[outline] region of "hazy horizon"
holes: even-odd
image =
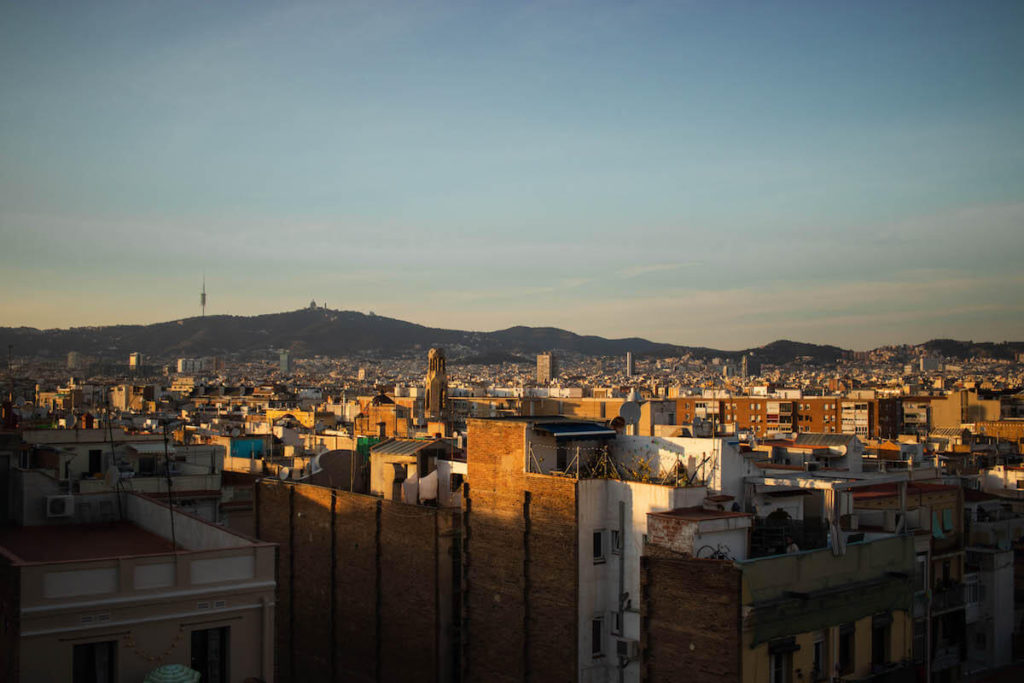
[[[564,1],[551,3],[237,2],[5,3],[0,9],[0,243],[0,263],[10,284],[0,302],[0,325],[48,328],[165,321],[196,315],[204,271],[209,295],[207,314],[250,315],[296,309],[311,300],[436,327],[493,330],[518,324],[721,349],[751,348],[782,338],[860,349],[932,339],[1023,339],[1024,172],[1023,5],[1018,2],[713,3]]]
[[[762,342],[727,347],[698,344],[643,337],[643,335],[609,335],[598,332],[584,332],[568,328],[559,328],[583,336],[589,335],[613,339],[640,337],[652,342],[694,347],[705,347],[724,352],[732,352],[761,347],[779,341],[787,341],[835,346],[854,351],[867,351],[886,346],[916,345],[939,339],[951,339],[962,342],[1002,344],[1000,343],[1024,343],[1024,339],[1003,339],[957,338],[942,336],[910,341],[894,341],[869,347],[856,347],[791,337],[778,337]],[[143,326],[174,322],[181,320],[202,318],[199,314],[180,318],[146,321],[91,325],[83,325],[43,328],[31,326],[1,326],[9,329],[21,327],[33,327],[41,331],[66,330],[120,325]],[[468,327],[464,328],[410,319],[399,319],[407,322],[433,328],[486,333],[499,331],[513,327],[539,328],[544,327],[558,327],[535,325],[523,322],[499,328],[482,328]],[[276,315],[305,310],[308,305],[286,310],[246,314],[236,313],[207,313],[206,317],[224,316],[233,317],[256,317],[262,315]],[[373,311],[364,311],[332,308],[327,301],[329,311],[337,313],[348,312],[391,318],[395,317]],[[319,310],[325,302],[316,301]]]

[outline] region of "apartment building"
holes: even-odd
[[[56,478],[70,485],[89,479],[101,478],[127,456],[128,450],[163,452],[164,436],[159,434],[130,434],[122,428],[98,429],[27,430],[21,433],[22,440],[27,447],[23,457],[34,459],[33,464],[23,463],[23,467],[35,467],[49,469]]]
[[[876,398],[848,399],[836,396],[813,397],[751,396],[715,395],[678,397],[676,414],[681,423],[686,424],[696,419],[713,420],[716,424],[731,425],[738,431],[748,431],[760,437],[782,432],[805,433],[843,433],[856,434],[862,437],[888,438],[898,434],[898,403],[896,399]]]
[[[975,575],[968,577],[966,562],[964,527],[964,491],[959,486],[916,481],[906,484],[903,494],[895,484],[881,484],[859,489],[854,494],[854,509],[860,528],[898,531],[904,529],[914,538],[917,567],[915,572],[916,590],[913,627],[915,642],[914,659],[930,681],[957,681],[963,676],[967,655],[967,632],[966,611],[970,595],[964,587],[978,579]]]
[[[612,442],[624,437],[598,423],[564,418],[521,418],[469,421],[468,442],[467,586],[466,613],[470,629],[466,649],[466,680],[517,681],[532,676],[569,681],[640,680],[637,645],[640,634],[639,603],[639,560],[649,512],[699,504],[707,495],[704,486],[688,486],[687,476],[661,477],[657,466],[645,478],[625,474],[630,462],[612,452]]]
[[[1024,633],[1022,618],[1022,601],[1015,589],[1014,547],[1019,547],[1024,534],[1024,514],[1013,511],[1011,504],[993,495],[974,490],[964,490],[966,552],[965,595],[965,609],[967,653],[965,668],[969,673],[1002,667],[1014,660],[1014,639]]]
[[[536,380],[538,384],[545,385],[551,382],[552,379],[557,376],[557,365],[555,357],[552,352],[545,352],[537,355],[536,360]]]
[[[860,472],[860,443],[854,435],[800,434],[805,442],[772,444],[769,451],[748,448],[736,438],[624,436],[595,422],[545,417],[469,421],[467,547],[467,675],[470,680],[519,680],[541,671],[561,681],[668,680],[687,671],[686,679],[736,678],[763,680],[777,667],[781,681],[812,672],[812,663],[796,664],[773,656],[818,650],[817,672],[827,678],[889,674],[892,680],[908,680],[914,633],[912,617],[914,538],[891,531],[865,533],[852,528],[854,492],[884,483],[899,489],[907,485],[907,476]],[[679,570],[666,592],[676,599],[681,591],[696,590],[701,601],[687,603],[695,612],[668,613],[665,625],[707,617],[706,628],[742,632],[734,615],[756,607],[766,625],[780,604],[789,616],[786,626],[758,626],[711,658],[717,663],[735,662],[733,669],[667,669],[664,679],[649,666],[650,623],[641,605],[647,600],[644,557],[652,542],[692,558],[728,561],[707,592],[697,590],[687,567]],[[673,627],[657,637],[665,652],[658,661],[683,661],[693,640]],[[807,560],[761,559],[788,553],[790,544],[807,553]],[[820,610],[814,620],[804,621],[801,612]],[[752,586],[763,586],[764,594],[749,595]],[[774,461],[799,457],[797,465]],[[875,591],[870,599],[860,599],[868,588]],[[665,599],[659,598],[652,603],[664,610]]]
[[[917,681],[917,674],[910,662],[912,649],[911,610],[913,591],[914,541],[908,536],[851,534],[841,553],[830,547],[756,556],[751,546],[728,544],[732,552],[722,552],[723,540],[736,538],[730,523],[743,513],[709,513],[703,510],[675,510],[668,513],[652,513],[642,561],[641,621],[643,625],[641,663],[645,681],[733,681],[773,682],[856,680]]]
[[[182,664],[200,672],[203,681],[272,680],[274,655],[274,545],[254,541],[137,494],[34,495],[33,479],[47,476],[41,472],[17,469],[13,484],[33,498],[30,507],[45,513],[43,522],[32,524],[15,523],[0,528],[0,608],[5,624],[0,641],[0,679],[13,682],[60,681],[138,681],[163,664]]]
[[[48,476],[38,484],[52,494],[90,494],[120,491],[142,493],[165,499],[171,498],[175,505],[210,522],[220,522],[221,477],[213,460],[199,464],[179,458],[175,445],[160,434],[130,434],[120,428],[102,429],[30,430],[21,433],[24,449],[21,456],[21,467],[40,471]],[[17,505],[32,506],[31,498],[23,498],[20,491],[14,490],[12,500]],[[26,514],[33,519],[39,516],[39,510],[27,509]]]

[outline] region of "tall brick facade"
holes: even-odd
[[[525,421],[471,421],[468,436],[470,493],[467,520],[467,617],[466,681],[577,681],[578,592],[576,484],[575,480],[525,473],[527,426]]]
[[[16,567],[12,566],[10,556],[0,554],[0,681],[19,681],[19,658],[21,603],[21,574]]]
[[[647,555],[641,560],[642,605],[642,652],[643,680],[653,683],[673,681],[735,681],[741,679],[741,584],[742,572],[729,561],[684,558],[659,548],[647,546]]]
[[[446,638],[451,632],[454,563],[462,561],[451,549],[459,517],[459,511],[408,505],[332,489],[263,480],[257,490],[257,531],[261,538],[279,543],[278,567],[276,681],[451,681],[454,649]]]

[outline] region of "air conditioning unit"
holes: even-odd
[[[74,496],[70,495],[59,495],[57,496],[48,496],[46,500],[47,517],[51,518],[72,517],[74,512]]]
[[[639,656],[639,642],[631,639],[617,639],[617,657],[624,658],[630,660],[636,660]]]

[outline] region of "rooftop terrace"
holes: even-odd
[[[20,527],[0,527],[0,547],[24,563],[76,561],[158,554],[172,552],[176,549],[169,540],[126,521],[115,521],[105,523],[83,524],[68,524]]]

